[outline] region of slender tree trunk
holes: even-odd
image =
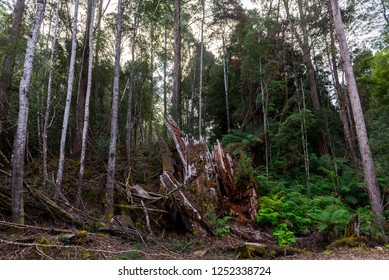
[[[53,71],[55,52],[56,43],[57,39],[58,21],[59,5],[61,1],[57,0],[56,9],[56,14],[54,30],[54,36],[52,42],[50,59],[49,72],[48,84],[47,89],[46,106],[44,118],[42,138],[42,142],[43,164],[43,172],[44,176],[43,181],[43,186],[47,189],[48,179],[48,159],[47,155],[48,151],[48,141],[47,143],[48,135],[49,121],[51,102],[51,90]]]
[[[181,0],[174,0],[174,24],[173,28],[174,36],[174,57],[173,62],[174,60],[173,71],[173,84],[172,105],[172,115],[175,120],[180,126],[182,122],[181,117],[181,25],[180,21],[181,15]]]
[[[368,141],[368,137],[364,117],[352,66],[351,58],[344,30],[343,22],[341,16],[339,4],[337,0],[330,0],[335,28],[339,43],[340,54],[343,61],[343,66],[346,76],[347,87],[350,99],[357,135],[358,142],[363,164],[364,178],[368,193],[373,213],[379,218],[379,220],[383,219],[384,210],[382,196],[377,182],[376,173],[370,148]]]
[[[201,1],[202,7],[202,14],[201,29],[201,33],[200,54],[200,75],[199,80],[200,78],[199,85],[199,139],[201,140],[203,137],[202,124],[203,120],[202,115],[202,101],[203,81],[203,63],[204,35],[204,30],[205,10],[205,1],[203,0]]]
[[[92,0],[92,5],[90,18],[89,33],[88,39],[89,51],[88,71],[87,88],[86,96],[85,100],[84,119],[82,135],[82,142],[80,164],[80,168],[79,173],[77,193],[76,200],[76,205],[79,206],[82,201],[82,188],[84,172],[86,152],[87,146],[87,135],[89,126],[90,106],[89,108],[90,101],[92,82],[92,76],[93,54],[93,31],[95,11],[96,4],[96,0]]]
[[[344,133],[347,148],[353,162],[354,168],[356,171],[359,169],[359,165],[355,147],[350,127],[346,110],[347,110],[346,105],[346,101],[344,97],[344,93],[341,85],[339,79],[337,64],[336,53],[335,40],[332,28],[330,28],[330,41],[331,45],[330,46],[331,58],[332,70],[335,86],[336,91],[338,99],[339,111]]]
[[[167,28],[165,25],[164,36],[164,52],[163,71],[163,114],[165,120],[167,116]],[[163,126],[164,135],[167,137],[167,131],[166,126]]]
[[[33,61],[35,49],[40,27],[43,20],[45,10],[46,2],[45,0],[39,0],[37,3],[37,9],[32,29],[27,41],[27,45],[24,63],[23,72],[20,83],[19,92],[19,109],[17,129],[14,141],[12,167],[12,214],[12,222],[22,224],[24,224],[23,190],[24,168],[25,153],[28,121],[29,103],[29,91],[31,78],[33,67]]]
[[[68,78],[68,83],[66,101],[62,129],[60,147],[60,155],[57,174],[55,191],[54,196],[54,200],[57,201],[61,198],[62,200],[66,201],[66,199],[62,193],[61,189],[62,185],[63,173],[65,161],[65,151],[67,132],[70,114],[71,99],[72,95],[72,90],[74,78],[74,72],[76,53],[76,44],[77,26],[78,16],[79,0],[75,0],[74,12],[72,42],[72,47],[70,63]]]
[[[311,50],[311,45],[309,41],[309,32],[307,24],[306,15],[304,9],[302,0],[298,0],[298,6],[300,21],[300,26],[302,33],[302,37],[298,32],[296,28],[292,23],[291,27],[294,35],[296,38],[297,42],[303,53],[303,57],[304,63],[306,67],[310,93],[311,93],[311,98],[314,110],[317,117],[321,119],[321,109],[316,80],[314,66],[312,61]],[[319,147],[320,154],[323,155],[328,154],[328,150],[324,133],[321,130],[318,134],[318,139],[317,140]],[[290,13],[290,9],[288,0],[283,0],[284,6],[288,20],[292,21],[293,17]]]
[[[224,34],[223,32],[222,38],[223,58],[223,67],[224,81],[225,99],[226,111],[227,123],[227,127],[228,135],[230,132],[230,122],[229,103],[229,97],[228,78],[228,54],[226,50]]]
[[[85,24],[84,44],[83,48],[81,68],[79,78],[77,94],[76,105],[76,122],[74,132],[70,135],[72,135],[72,141],[71,150],[72,156],[80,156],[82,143],[82,137],[84,121],[85,108],[87,87],[88,87],[88,67],[87,67],[90,54],[88,45],[90,32],[89,32],[91,17],[91,2],[88,0],[88,13],[87,20]]]
[[[114,195],[115,175],[116,153],[117,140],[118,128],[118,112],[120,69],[121,42],[122,30],[122,17],[123,13],[122,0],[118,0],[117,28],[116,49],[115,61],[113,90],[112,97],[112,106],[111,129],[110,134],[109,155],[108,164],[106,198],[106,211],[105,213],[106,219],[111,219],[114,214]]]
[[[135,83],[134,79],[135,75],[135,56],[136,40],[138,24],[138,19],[136,14],[135,16],[133,30],[132,46],[131,51],[131,63],[130,78],[128,96],[127,112],[126,123],[126,148],[127,166],[128,172],[130,167],[131,161],[131,140],[132,134],[131,136],[132,110],[132,103],[134,87]]]
[[[14,15],[12,25],[6,46],[5,53],[5,58],[2,65],[2,74],[0,78],[0,151],[5,151],[6,138],[4,132],[5,127],[6,129],[6,124],[8,108],[8,104],[7,93],[11,87],[12,83],[12,78],[14,70],[15,61],[16,53],[15,49],[20,35],[20,29],[22,22],[22,18],[25,6],[25,0],[18,0],[15,5],[13,12]]]
[[[42,160],[43,158],[43,126],[44,126],[42,118],[43,114],[41,110],[45,107],[45,86],[48,68],[49,68],[49,51],[48,53],[49,45],[49,39],[51,35],[52,19],[52,9],[50,9],[49,19],[49,29],[46,37],[45,48],[45,63],[43,68],[43,72],[41,84],[41,92],[40,96],[38,91],[37,94],[36,92],[38,105],[37,114],[37,131],[38,143],[39,149],[42,155]],[[44,30],[44,21],[42,29]]]

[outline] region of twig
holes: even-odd
[[[4,221],[0,221],[0,225],[4,225],[15,228],[26,229],[32,229],[44,231],[48,231],[62,233],[72,233],[75,231],[62,229],[54,228],[48,228],[36,226],[28,225],[24,225],[8,222]]]
[[[40,247],[53,248],[74,249],[74,250],[81,249],[87,251],[88,251],[113,254],[121,254],[129,252],[135,252],[140,253],[144,255],[157,256],[165,256],[172,257],[171,255],[167,254],[159,253],[161,254],[154,254],[141,251],[142,250],[131,249],[119,251],[104,250],[102,249],[85,248],[81,246],[67,245],[53,245],[49,244],[29,243],[25,243],[19,242],[9,241],[2,239],[0,239],[0,243],[4,243],[10,245],[20,246],[31,247],[36,247],[36,246]]]

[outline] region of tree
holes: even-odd
[[[199,98],[199,139],[202,139],[203,135],[202,128],[202,120],[203,122],[202,113],[202,101],[203,81],[203,64],[204,36],[204,30],[205,10],[205,1],[201,0],[202,8],[201,32],[200,53],[200,71]]]
[[[75,0],[74,11],[72,38],[72,45],[70,63],[69,71],[68,76],[68,83],[66,101],[61,135],[60,150],[60,155],[57,174],[56,183],[55,187],[54,200],[57,201],[61,198],[62,200],[66,201],[66,199],[62,193],[61,189],[62,183],[64,166],[65,162],[65,151],[67,132],[70,114],[70,108],[71,104],[72,92],[74,77],[74,71],[76,55],[76,46],[77,26],[78,16],[79,0]]]
[[[332,14],[336,33],[338,38],[340,54],[343,62],[343,67],[345,72],[348,92],[351,104],[356,129],[359,148],[361,154],[363,167],[365,184],[367,188],[372,209],[373,212],[381,222],[384,212],[383,202],[381,192],[378,185],[374,164],[370,147],[368,141],[368,139],[363,112],[354,75],[352,65],[350,53],[348,46],[347,40],[345,35],[343,22],[341,16],[339,4],[337,0],[331,0]]]
[[[89,51],[88,68],[87,90],[85,100],[84,120],[83,125],[81,154],[79,175],[77,192],[76,201],[76,205],[80,205],[82,198],[82,185],[84,173],[85,162],[87,143],[87,135],[89,126],[90,106],[89,107],[90,101],[92,82],[92,76],[93,54],[93,31],[95,11],[96,4],[96,0],[92,0],[92,8],[90,18],[88,42]]]
[[[50,59],[48,85],[47,90],[46,105],[43,128],[42,139],[42,144],[43,166],[43,175],[44,173],[43,184],[46,189],[48,182],[48,168],[47,164],[48,142],[47,143],[48,136],[49,118],[50,114],[50,110],[52,99],[52,80],[54,64],[55,52],[56,45],[57,39],[58,23],[59,5],[61,1],[57,0],[56,10],[56,14],[54,30],[54,34],[52,42]]]
[[[179,125],[182,123],[181,116],[181,0],[174,0],[174,24],[173,28],[174,38],[174,55],[173,64],[174,62],[173,69],[173,84],[172,105],[172,112],[173,118],[177,121]]]
[[[118,115],[119,91],[120,69],[121,42],[122,36],[122,19],[123,13],[122,0],[118,0],[117,26],[116,47],[115,61],[113,90],[112,97],[112,110],[111,123],[110,138],[109,149],[108,168],[107,173],[106,202],[106,206],[105,217],[110,220],[114,214],[114,209],[113,205],[114,201],[115,171],[116,157],[116,152],[118,129]]]
[[[22,224],[24,224],[23,190],[24,172],[25,149],[26,149],[29,106],[30,85],[33,66],[33,61],[35,49],[40,27],[43,20],[46,4],[46,0],[39,0],[37,3],[37,10],[35,16],[34,23],[28,38],[22,77],[21,78],[19,90],[19,108],[17,129],[14,141],[13,151],[12,170],[12,222]]]
[[[15,48],[20,35],[20,30],[22,22],[22,18],[25,7],[25,0],[18,0],[15,5],[13,12],[14,18],[13,16],[12,26],[10,31],[8,40],[6,46],[6,55],[2,65],[3,70],[0,79],[0,151],[4,151],[5,137],[3,133],[5,127],[5,123],[7,118],[8,104],[7,92],[8,92],[12,84],[12,77],[14,69],[15,63],[15,59],[16,55]]]

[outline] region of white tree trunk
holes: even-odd
[[[49,121],[51,102],[51,89],[53,69],[55,53],[55,48],[57,39],[58,19],[59,5],[61,1],[57,0],[56,11],[56,16],[54,30],[54,35],[51,48],[51,53],[49,69],[48,87],[47,89],[46,106],[44,120],[43,128],[42,141],[43,163],[43,175],[44,173],[43,184],[46,189],[48,182],[48,167],[47,163],[48,159],[47,160],[48,146],[47,142],[48,134]]]
[[[76,0],[74,8],[73,30],[72,39],[72,47],[70,64],[68,78],[68,84],[67,93],[63,123],[61,136],[60,149],[60,156],[57,174],[56,183],[55,189],[54,200],[57,201],[61,198],[62,200],[66,200],[62,193],[61,188],[62,184],[63,174],[65,159],[65,149],[67,132],[69,120],[71,102],[73,82],[74,80],[74,70],[76,54],[76,44],[77,26],[78,16],[79,0]]]
[[[12,222],[17,223],[24,224],[23,190],[24,166],[28,120],[29,106],[29,89],[33,66],[33,61],[35,49],[40,27],[43,20],[46,3],[46,0],[39,0],[37,3],[37,10],[33,26],[28,38],[23,70],[23,74],[21,78],[19,90],[19,108],[17,129],[14,141],[12,167]]]
[[[96,4],[96,0],[92,0],[92,8],[90,21],[89,32],[89,52],[88,71],[87,90],[85,100],[84,121],[83,125],[81,154],[79,175],[77,192],[76,201],[76,205],[78,205],[82,202],[81,196],[82,188],[82,184],[84,173],[85,162],[87,141],[87,134],[89,125],[90,106],[89,108],[91,92],[92,76],[93,54],[93,34],[94,20]]]
[[[348,91],[353,114],[357,135],[358,143],[362,159],[364,174],[364,179],[367,189],[373,213],[378,217],[382,219],[384,210],[382,196],[377,182],[376,173],[370,148],[368,141],[368,137],[362,109],[357,87],[352,67],[351,58],[344,30],[344,26],[342,21],[339,4],[337,0],[331,0],[332,13],[335,27],[339,43],[340,54],[343,61],[343,68],[345,72]]]
[[[203,119],[202,118],[202,100],[203,80],[203,59],[204,39],[204,30],[205,10],[205,1],[203,0],[201,1],[202,7],[202,14],[201,31],[201,35],[200,56],[200,75],[199,80],[200,78],[199,87],[199,113],[198,111],[199,117],[199,121],[198,119],[199,125],[199,140],[203,139],[202,124]]]
[[[112,106],[111,129],[110,134],[109,155],[108,164],[106,194],[106,214],[105,212],[106,219],[111,219],[114,214],[114,210],[113,206],[114,198],[115,173],[116,155],[117,138],[118,128],[118,114],[119,92],[120,68],[121,41],[122,25],[122,15],[123,11],[122,6],[122,0],[118,0],[117,30],[116,47],[113,90],[112,99]]]

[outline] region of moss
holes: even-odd
[[[358,236],[350,236],[352,237],[348,237],[340,239],[331,244],[330,247],[332,249],[347,248],[366,247],[362,237]]]
[[[246,245],[240,247],[239,250],[239,258],[242,259],[254,259],[258,257],[259,257],[267,259],[273,259],[276,254],[276,251],[268,248],[264,245],[260,244],[256,244],[250,245],[246,244]]]

